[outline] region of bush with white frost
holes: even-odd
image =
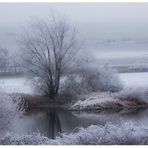
[[[102,91],[109,91],[114,92],[118,91],[122,89],[122,85],[120,81],[116,72],[111,69],[104,69],[106,68],[99,69],[87,68],[89,69],[85,69],[81,76],[84,80],[83,81],[85,82],[83,82],[86,88],[90,90],[90,91],[94,91],[95,92],[99,90]]]
[[[26,135],[19,136],[11,135],[6,135],[5,137],[1,138],[0,139],[0,144],[7,145],[28,145],[26,144],[33,145],[51,145],[55,144],[62,145],[112,145],[116,144],[120,145],[122,144],[127,145],[132,144],[136,145],[138,144],[142,145],[144,144],[148,144],[148,130],[147,126],[145,126],[139,125],[141,126],[136,125],[132,122],[123,122],[121,119],[119,123],[108,123],[104,125],[92,125],[85,129],[84,128],[80,128],[79,130],[75,132],[75,131],[69,134],[63,134],[59,137],[56,137],[56,139],[48,139],[47,137],[39,135],[40,134]]]
[[[75,71],[71,71],[73,72],[68,75],[67,74],[64,83],[62,84],[62,88],[61,93],[66,94],[71,94],[72,96],[76,96],[84,94],[88,94],[92,92],[108,91],[113,92],[117,92],[121,90],[122,88],[122,84],[119,79],[117,73],[111,69],[106,69],[104,68],[100,69],[93,68],[88,66],[83,68],[81,67]]]
[[[121,120],[121,122],[119,123],[108,123],[104,125],[92,125],[85,129],[83,128],[80,129],[79,132],[69,134],[63,134],[61,139],[61,137],[56,138],[57,143],[60,144],[72,144],[77,145],[75,144],[88,145],[86,144],[93,145],[104,145],[125,144],[123,145],[128,144],[148,144],[148,128],[145,126],[138,126],[136,125],[132,122],[125,122]]]
[[[18,102],[21,101],[17,98],[15,98],[15,102],[17,103],[14,103],[14,101],[11,96],[9,96],[4,92],[1,90],[0,91],[0,136],[3,136],[7,131],[7,130],[11,129],[11,126],[10,126],[12,122],[14,119],[14,118],[17,114],[18,113],[19,113],[17,109],[18,107]]]

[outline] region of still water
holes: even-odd
[[[87,127],[90,125],[104,125],[104,124],[109,122],[113,123],[117,123],[123,121],[123,122],[128,121],[130,121],[140,126],[142,124],[148,124],[148,110],[132,110],[112,111],[112,110],[104,112],[80,112],[60,111],[39,110],[32,110],[21,117],[14,121],[14,125],[13,126],[12,131],[17,134],[28,134],[38,132],[50,138],[54,138],[60,134],[58,133],[68,133],[77,131],[79,127]]]

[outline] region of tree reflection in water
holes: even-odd
[[[58,113],[55,111],[48,111],[47,113],[49,117],[49,128],[50,132],[47,132],[50,134],[48,136],[53,139],[57,136],[60,136],[61,131],[62,133],[61,124]]]
[[[53,139],[57,136],[61,136],[60,132],[61,133],[69,133],[78,131],[74,129],[80,129],[78,128],[83,127],[85,128],[93,124],[94,125],[98,125],[96,124],[102,125],[106,124],[108,122],[112,122],[112,123],[120,121],[126,121],[126,120],[134,122],[134,123],[141,122],[147,118],[148,110],[122,110],[118,112],[116,111],[114,112],[110,110],[106,111],[98,112],[75,112],[60,110],[39,109],[33,109],[35,110],[30,110],[27,114],[15,121],[14,124],[15,125],[12,129],[13,133],[24,134],[28,134],[36,132],[40,132],[41,134]]]

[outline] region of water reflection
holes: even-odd
[[[100,124],[102,125],[108,122],[112,122],[113,123],[118,122],[122,119],[124,121],[131,121],[137,124],[139,124],[143,123],[147,121],[148,110],[128,110],[112,111],[110,110],[102,112],[74,112],[65,111],[49,110],[41,110],[35,109],[37,110],[32,110],[28,112],[23,116],[14,121],[14,125],[12,129],[13,132],[19,134],[28,134],[36,132],[39,132],[44,135],[48,136],[48,137],[54,139],[58,134],[60,137],[60,133],[69,133],[73,131],[79,127],[89,127],[87,126],[94,124],[92,125]]]
[[[61,131],[62,133],[61,124],[58,113],[55,111],[50,111],[48,112],[47,113],[47,114],[49,118],[48,117],[49,121],[49,130],[47,131],[49,131],[47,136],[53,139],[56,137],[54,136],[60,135]]]

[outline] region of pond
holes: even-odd
[[[136,125],[142,126],[140,125],[144,124],[147,125],[148,121],[148,110],[144,109],[146,110],[124,110],[116,112],[116,111],[98,112],[78,112],[62,111],[58,111],[38,110],[33,110],[29,112],[25,115],[18,119],[14,121],[14,125],[11,131],[17,134],[29,134],[38,132],[53,139],[56,135],[57,137],[59,133],[68,133],[77,131],[79,127],[87,127],[90,125],[103,125],[106,123],[110,122],[114,124],[122,121],[123,122],[127,121],[128,122],[133,122],[135,126]]]

